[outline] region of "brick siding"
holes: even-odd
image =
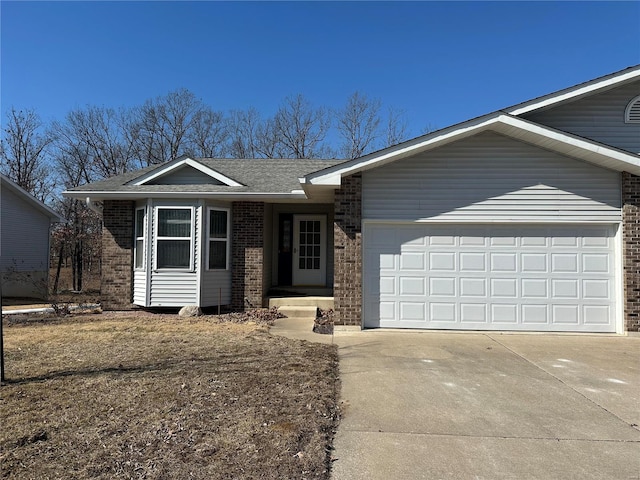
[[[232,206],[232,286],[231,290],[232,298],[232,308],[236,310],[243,310],[252,306],[257,307],[262,307],[263,299],[264,230],[264,217],[265,213],[264,202],[234,202]]]
[[[361,174],[356,174],[342,179],[342,186],[335,191],[334,210],[334,284],[335,323],[341,325],[351,325],[360,326],[362,322],[362,234],[361,230],[362,218],[361,200],[362,196],[362,181]]]
[[[114,200],[104,200],[103,213],[102,248],[103,248],[101,282],[101,302],[104,310],[119,310],[135,308],[132,303],[133,237],[134,203],[130,201]]]
[[[623,244],[624,292],[624,308],[625,330],[635,332],[640,331],[640,215],[640,178],[624,171],[622,175],[623,229]]]

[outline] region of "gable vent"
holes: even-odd
[[[626,108],[625,113],[625,123],[640,123],[640,95],[630,101]]]

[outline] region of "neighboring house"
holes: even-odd
[[[26,297],[41,298],[46,297],[48,289],[50,234],[51,223],[65,221],[57,213],[28,193],[4,175],[0,174],[0,278],[3,297]]]
[[[71,190],[66,195],[104,204],[102,292],[106,308],[146,307],[223,304],[239,309],[249,305],[262,305],[273,291],[323,292],[335,296],[336,324],[360,327],[490,330],[595,332],[638,331],[640,317],[640,65],[459,124],[350,161],[180,159]]]

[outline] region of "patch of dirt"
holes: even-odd
[[[149,479],[276,478],[280,479],[329,478],[330,449],[339,414],[337,397],[339,390],[337,347],[271,336],[265,323],[230,321],[213,315],[184,319],[174,315],[138,311],[80,315],[48,321],[5,324],[5,349],[7,384],[1,388],[3,425],[0,431],[0,462],[3,478],[20,479],[25,478],[130,478]]]

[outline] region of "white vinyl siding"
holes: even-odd
[[[615,223],[621,220],[620,173],[567,157],[491,132],[486,132],[441,148],[380,167],[363,174],[363,219],[370,220],[440,222],[594,222]]]
[[[599,94],[541,111],[523,115],[525,119],[594,140],[615,147],[635,153],[640,153],[640,123],[625,123],[625,111],[630,101],[640,94],[640,80]]]
[[[365,327],[487,330],[597,332],[616,332],[616,287],[615,240],[616,226],[612,225],[454,225],[414,224],[396,225],[365,223],[363,244],[364,316]]]
[[[231,305],[231,270],[204,270],[202,273],[201,296],[201,306]]]
[[[133,294],[133,303],[142,306],[146,306],[146,292],[147,272],[143,270],[135,270],[133,275],[134,279]]]

